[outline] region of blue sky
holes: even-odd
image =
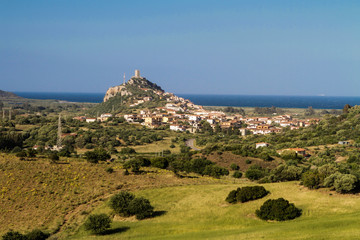
[[[328,0],[306,1],[276,1],[264,0],[234,1],[192,0],[170,1],[150,0],[96,1],[92,0],[80,1],[0,0],[0,89],[10,91],[65,92],[105,92],[108,87],[121,84],[124,72],[128,78],[133,75],[134,69],[140,69],[142,75],[161,86],[164,90],[177,93],[214,94],[297,95],[359,96],[360,82],[360,1],[336,1]]]

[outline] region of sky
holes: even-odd
[[[360,1],[308,0],[228,0],[224,1],[204,0],[142,0],[85,0],[43,0],[0,0],[0,89],[8,91],[30,92],[105,92],[109,87],[122,84],[124,72],[127,79],[134,75],[134,70],[139,69],[142,76],[159,85],[166,91],[175,93],[198,94],[279,95],[315,96],[319,95],[334,96],[360,96]]]

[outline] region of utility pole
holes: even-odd
[[[124,72],[123,81],[124,86],[126,81],[126,79],[125,81],[126,77]]]
[[[61,149],[62,141],[61,136],[62,132],[61,125],[61,116],[59,113],[58,124],[58,129],[57,144],[57,148],[60,149]]]

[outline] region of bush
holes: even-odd
[[[136,153],[135,149],[129,147],[125,147],[120,150],[120,154],[132,154]]]
[[[27,240],[43,240],[47,239],[50,235],[50,234],[45,233],[38,229],[36,229],[30,232],[31,233],[26,234]]]
[[[239,170],[240,169],[239,166],[234,163],[233,163],[230,165],[230,169],[233,170]]]
[[[117,214],[127,217],[132,215],[128,208],[129,205],[131,201],[135,198],[134,194],[124,191],[121,192],[111,197],[110,202],[110,206],[114,211]]]
[[[114,171],[115,170],[111,167],[108,167],[106,170],[107,173],[113,173]]]
[[[49,154],[49,157],[52,162],[55,162],[59,160],[59,157],[57,153],[55,152],[53,152]]]
[[[243,174],[239,171],[235,171],[233,174],[233,177],[236,178],[241,178]]]
[[[253,180],[258,180],[263,177],[265,176],[265,172],[260,166],[255,165],[251,166],[246,172],[245,175],[248,179]]]
[[[85,152],[85,158],[86,158],[88,162],[93,163],[98,163],[100,161],[104,161],[110,159],[110,154],[108,154],[106,150],[102,148],[99,148],[92,151],[89,151]]]
[[[17,153],[16,152],[16,157],[23,157],[21,158],[27,157],[27,155],[26,151],[21,151]]]
[[[245,202],[262,198],[266,196],[269,192],[262,186],[249,186],[247,187],[239,188],[236,190],[231,191],[226,199],[227,202],[231,203],[242,202],[242,203]]]
[[[270,199],[264,202],[264,204],[255,212],[257,216],[261,219],[266,220],[272,220],[281,221],[290,220],[295,218],[301,216],[301,209],[296,208],[294,204],[282,198],[278,198],[280,199]]]
[[[249,159],[248,159],[244,162],[247,164],[251,164],[253,162]]]
[[[225,175],[229,175],[229,171],[225,168],[220,167],[216,165],[212,164],[213,165],[207,165],[204,170],[203,174],[206,175],[216,178],[220,178],[220,177]]]
[[[153,209],[154,209],[151,205],[149,200],[142,197],[140,197],[132,200],[129,204],[128,209],[131,214],[136,216],[136,219],[141,220],[152,216],[153,214]]]
[[[167,159],[163,157],[156,157],[151,159],[151,164],[154,168],[155,167],[163,169],[166,169],[168,167],[168,163],[169,164]]]
[[[98,234],[103,233],[106,229],[110,228],[111,223],[111,219],[105,214],[94,214],[89,216],[84,225],[86,230],[90,231],[96,234]]]
[[[27,240],[27,237],[24,235],[16,231],[12,231],[12,230],[8,232],[4,235],[2,237],[3,240]]]

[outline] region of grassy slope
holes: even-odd
[[[164,215],[141,221],[115,221],[112,226],[114,234],[96,237],[96,239],[217,239],[357,239],[360,233],[359,225],[360,221],[360,202],[359,196],[349,195],[331,194],[326,190],[309,190],[300,186],[295,182],[264,184],[265,188],[271,191],[271,194],[263,199],[247,203],[232,205],[227,204],[224,200],[230,190],[242,185],[249,185],[247,181],[242,180],[237,184],[217,184],[201,186],[184,186],[155,189],[149,189],[135,193],[149,198],[156,211],[167,211]],[[254,211],[259,208],[266,199],[284,197],[303,210],[303,215],[297,219],[285,222],[267,222],[259,220],[255,216]],[[81,227],[79,232],[70,239],[87,239],[91,237]],[[95,211],[98,212],[111,212],[105,204]]]
[[[71,231],[76,228],[78,223],[83,221],[84,216],[80,213],[84,211],[91,211],[93,206],[98,205],[102,200],[120,189],[135,190],[135,189],[154,188],[186,184],[198,184],[204,182],[202,179],[177,178],[169,171],[154,169],[149,173],[142,175],[134,175],[124,176],[120,164],[116,163],[106,164],[90,164],[84,161],[72,160],[67,164],[50,164],[48,159],[40,159],[36,161],[21,161],[12,155],[0,154],[0,235],[9,230],[12,229],[22,232],[26,232],[35,228],[40,228],[52,232],[60,227],[60,231]],[[109,174],[105,170],[110,166],[115,169],[114,173]]]

